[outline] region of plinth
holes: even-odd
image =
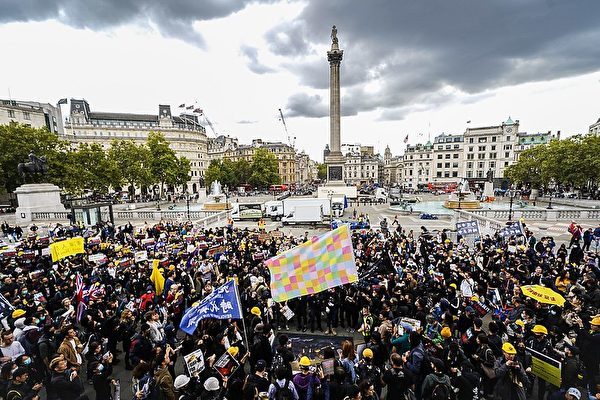
[[[34,212],[67,212],[60,200],[60,194],[61,190],[58,186],[48,183],[41,183],[39,184],[26,184],[19,187],[14,191],[17,195],[18,205],[15,216],[17,224],[21,224],[30,223]]]

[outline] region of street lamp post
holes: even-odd
[[[512,221],[513,211],[513,204],[514,198],[518,193],[519,192],[513,189],[510,189],[508,192],[510,200],[509,207],[509,216],[508,221],[510,222]]]
[[[190,195],[188,194],[186,194],[186,198],[187,212],[187,220],[190,221]]]

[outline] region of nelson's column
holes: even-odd
[[[328,59],[330,66],[330,137],[329,152],[325,158],[325,163],[327,167],[327,186],[331,185],[344,186],[343,171],[345,161],[340,149],[341,140],[340,137],[340,66],[344,51],[339,49],[337,34],[337,30],[334,24],[332,30],[331,37],[332,41],[331,50],[327,52]]]

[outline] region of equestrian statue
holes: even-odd
[[[32,177],[37,174],[44,175],[47,173],[48,169],[46,158],[45,156],[37,157],[32,149],[29,153],[28,157],[29,161],[21,163],[19,163],[17,168],[20,177],[24,180],[28,177]]]

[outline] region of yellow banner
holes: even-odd
[[[532,373],[542,379],[557,387],[561,387],[561,362],[529,348],[526,349],[531,352],[532,358]]]
[[[84,253],[84,239],[81,237],[74,237],[76,238],[68,239],[63,241],[57,242],[50,244],[50,248],[52,260],[54,262],[64,258],[72,255]]]

